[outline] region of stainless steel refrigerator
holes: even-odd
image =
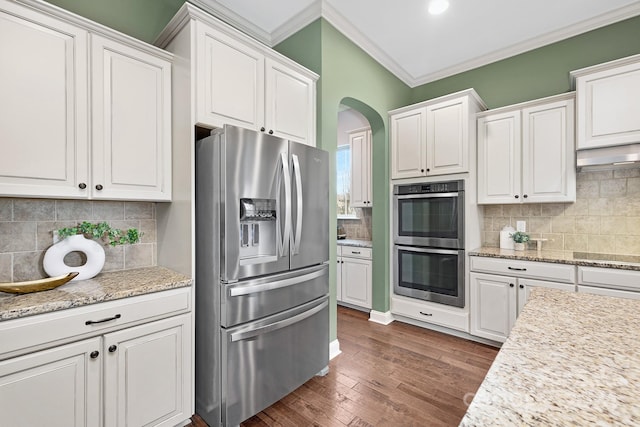
[[[329,354],[328,261],[329,158],[326,151],[258,132],[227,125],[196,142],[196,412],[211,426],[229,426],[236,425],[274,403],[327,367]]]

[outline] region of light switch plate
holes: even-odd
[[[526,221],[517,221],[516,224],[516,231],[526,232]]]

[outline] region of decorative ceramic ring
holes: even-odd
[[[57,276],[69,273],[74,271],[80,273],[72,281],[89,279],[97,275],[103,268],[105,261],[105,254],[104,249],[100,244],[93,240],[87,239],[82,235],[74,235],[66,238],[50,247],[45,253],[43,261],[43,267],[46,273],[50,276]],[[70,253],[76,251],[86,254],[86,263],[81,266],[69,266],[64,263],[64,258]]]

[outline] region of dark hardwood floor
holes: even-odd
[[[464,414],[467,406],[483,379],[499,349],[399,322],[385,326],[370,322],[366,313],[338,306],[337,331],[342,353],[331,361],[329,374],[324,377],[315,377],[278,402],[240,425],[246,427],[280,426],[287,427],[316,426],[391,426],[398,427],[421,426],[457,426]],[[191,427],[207,427],[196,414]]]

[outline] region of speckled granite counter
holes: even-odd
[[[640,340],[637,335],[640,330],[640,300],[629,300],[543,288],[534,288],[509,337],[502,347],[462,421],[460,426],[529,426],[640,425]]]
[[[347,239],[343,239],[341,240],[337,240],[337,245],[348,246],[361,247],[368,248],[372,248],[372,241],[367,240]]]
[[[544,262],[568,264],[583,266],[610,268],[640,271],[640,262],[634,262],[624,261],[621,259],[633,259],[638,257],[628,257],[620,256],[621,260],[611,259],[589,259],[576,257],[576,252],[570,251],[539,251],[533,250],[519,251],[502,249],[491,247],[484,247],[469,252],[469,255],[509,259]],[[578,253],[578,256],[581,254],[589,256],[583,253]],[[607,257],[604,253],[601,257]]]
[[[192,286],[193,280],[183,275],[162,267],[149,267],[137,269],[102,273],[91,279],[74,282],[69,282],[53,290],[21,295],[17,295],[0,292],[0,321],[87,305],[177,288]]]

